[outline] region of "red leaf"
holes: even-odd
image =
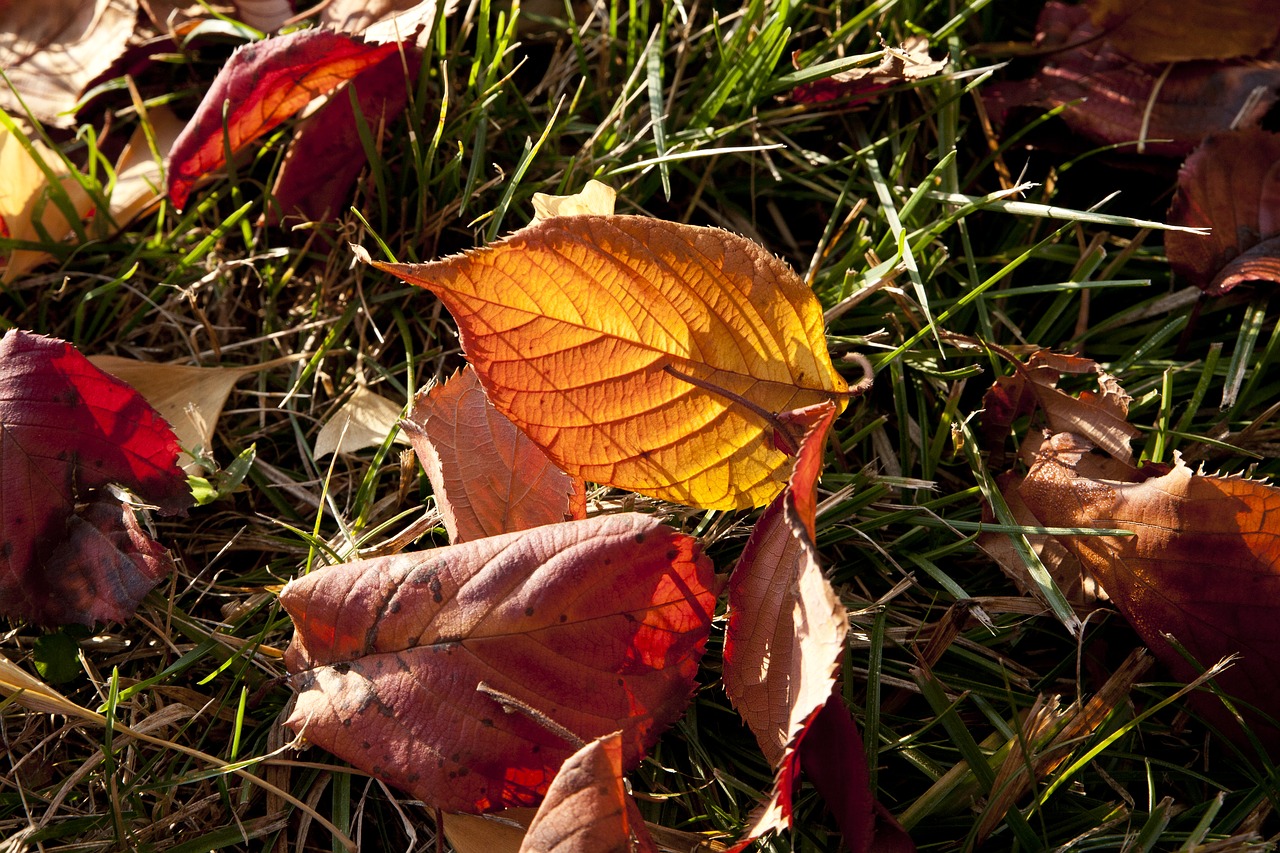
[[[0,341],[0,592],[4,613],[44,625],[76,620],[90,625],[96,618],[123,618],[167,568],[128,512],[115,503],[111,513],[94,503],[93,492],[114,483],[124,486],[167,513],[181,512],[192,502],[184,474],[177,465],[179,445],[168,425],[132,388],[96,368],[67,342],[19,331],[9,331]],[[90,502],[90,509],[77,514],[76,502]],[[129,563],[144,577],[133,576]]]
[[[622,742],[620,733],[614,733],[585,745],[566,761],[549,788],[545,800],[530,824],[519,853],[656,853],[656,848],[634,801],[624,787],[622,764]]]
[[[399,49],[396,43],[371,45],[347,35],[317,30],[307,30],[241,47],[234,53],[220,72],[185,130],[176,141],[169,158],[169,196],[176,210],[183,210],[195,181],[224,164],[226,148],[235,152],[289,118],[311,100],[325,94]],[[224,135],[224,104],[226,110]]]
[[[430,480],[452,544],[586,516],[584,484],[556,467],[534,443],[490,403],[473,369],[469,365],[442,384],[416,397],[412,411],[401,424]]]
[[[1189,62],[1172,65],[1140,63],[1117,51],[1090,20],[1087,8],[1051,2],[1046,5],[1037,25],[1036,47],[1051,52],[1037,74],[1027,80],[1001,83],[987,87],[982,94],[992,117],[1001,122],[1012,108],[1027,106],[1049,108],[1064,107],[1062,117],[1075,132],[1100,143],[1121,145],[1144,140],[1143,152],[1176,158],[1188,154],[1207,133],[1229,128],[1256,126],[1280,97],[1280,62]]]
[[[302,122],[289,146],[271,194],[273,205],[270,220],[278,223],[283,217],[298,214],[308,221],[323,221],[336,215],[350,199],[352,187],[367,162],[350,96],[345,89],[340,90],[321,108]],[[363,71],[350,82],[356,93],[356,108],[374,134],[387,122],[395,120],[404,109],[408,98],[408,89],[416,82],[419,65],[419,52],[410,46],[403,56],[398,53],[388,54],[375,65]]]
[[[297,630],[284,660],[300,693],[289,725],[332,753],[446,811],[478,812],[537,803],[573,747],[533,717],[544,717],[584,740],[622,730],[624,766],[632,767],[686,706],[708,634],[714,605],[712,565],[692,539],[640,514],[623,514],[541,527],[419,553],[404,554],[328,568],[288,584],[280,599]]]
[[[731,701],[755,735],[762,751],[776,770],[775,786],[769,801],[756,811],[742,844],[766,832],[790,826],[792,793],[798,768],[796,750],[806,728],[830,696],[847,632],[847,614],[819,567],[813,537],[816,508],[815,492],[825,438],[836,411],[832,404],[826,403],[804,409],[810,422],[787,489],[763,512],[729,581],[729,614],[724,653],[724,686]]]
[[[1254,129],[1212,134],[1184,163],[1178,175],[1178,191],[1169,214],[1172,224],[1211,228],[1209,235],[1167,232],[1165,242],[1170,262],[1175,272],[1211,295],[1222,295],[1239,283],[1258,280],[1280,281],[1280,242],[1274,239],[1280,232],[1280,135]]]

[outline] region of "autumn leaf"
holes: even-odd
[[[1178,174],[1178,189],[1168,217],[1173,224],[1210,228],[1209,234],[1166,233],[1165,244],[1173,271],[1210,295],[1222,295],[1239,284],[1254,281],[1280,282],[1280,197],[1275,188],[1280,169],[1280,135],[1257,129],[1246,129],[1210,135],[1184,163]]]
[[[1062,108],[1061,115],[1071,129],[1093,141],[1110,145],[1140,144],[1137,151],[1168,157],[1182,157],[1190,153],[1205,135],[1231,127],[1256,127],[1280,97],[1280,63],[1255,61],[1204,63],[1141,63],[1118,51],[1090,19],[1087,7],[1048,2],[1038,20],[1035,47],[1047,56],[1037,73],[1027,80],[1002,82],[983,88],[983,99],[989,113],[1001,123],[1012,109],[1021,107]]]
[[[0,601],[5,615],[44,625],[127,618],[143,595],[172,568],[162,550],[143,533],[131,510],[107,494],[106,487],[118,483],[166,513],[179,513],[192,503],[185,477],[177,466],[178,444],[170,428],[133,389],[96,368],[65,341],[12,330],[0,340],[0,524]]]
[[[616,199],[616,191],[600,181],[589,180],[579,193],[563,196],[535,193],[531,199],[535,211],[534,222],[540,221],[558,216],[589,215],[613,215]]]
[[[639,514],[622,514],[537,528],[418,553],[403,554],[323,569],[286,585],[280,600],[297,628],[284,660],[300,693],[288,725],[339,757],[445,811],[479,812],[537,803],[575,746],[553,730],[558,726],[582,741],[622,730],[624,768],[633,767],[688,703],[714,608],[712,566],[693,540]]]
[[[885,47],[880,62],[874,66],[850,69],[796,88],[792,93],[792,99],[801,103],[823,103],[846,98],[854,99],[850,105],[871,99],[889,87],[927,78],[942,73],[950,62],[948,56],[934,61],[929,54],[929,42],[927,38],[912,35],[899,48]]]
[[[1276,15],[1273,0],[1158,0],[1092,0],[1084,5],[1095,24],[1117,50],[1139,61],[1154,63],[1209,59],[1228,59],[1254,56],[1275,45],[1280,38],[1280,16]]]
[[[288,119],[311,100],[325,94],[398,50],[395,43],[372,45],[344,34],[314,30],[306,30],[240,47],[225,64],[188,125],[171,150],[168,171],[168,190],[176,210],[182,210],[196,181],[223,165],[227,148],[234,153]]]
[[[313,450],[314,457],[318,459],[329,454],[341,452],[350,453],[364,448],[380,446],[399,422],[403,407],[371,390],[364,383],[359,383],[345,403],[325,422],[316,438]]]
[[[140,126],[135,130],[116,164],[116,182],[112,188],[109,200],[109,215],[116,226],[122,227],[151,207],[164,194],[165,182],[162,162],[157,162],[148,139],[149,132],[162,161],[169,153],[185,125],[170,109],[164,106],[157,106],[147,110],[146,127]]]
[[[821,308],[815,296],[790,268],[753,242],[719,230],[639,217],[582,215],[544,220],[489,247],[424,265],[374,263],[376,267],[436,293],[454,315],[466,354],[492,402],[567,472],[587,480],[704,508],[741,508],[768,503],[781,489],[789,472],[788,455],[773,445],[774,426],[763,414],[783,412],[834,399],[842,410],[849,390],[827,356]]]
[[[134,29],[138,8],[136,0],[0,0],[0,66],[8,81],[0,77],[0,109],[22,117],[29,109],[36,120],[58,127],[72,127],[75,123],[74,110],[88,84],[106,72],[114,61],[121,56]]]
[[[548,789],[546,797],[530,825],[519,853],[658,853],[632,797],[625,789],[623,777],[623,750],[621,734],[616,732],[586,744],[567,760]]]
[[[75,178],[71,176],[59,157],[39,140],[24,140],[5,127],[0,127],[0,174],[5,178],[0,184],[0,219],[9,238],[32,242],[61,241],[69,237],[92,207],[92,200]],[[0,283],[8,283],[52,257],[49,253],[33,249],[15,249],[5,258],[0,258]],[[72,208],[76,222],[71,222],[57,199],[59,191]],[[58,177],[58,189],[51,188],[46,169]]]
[[[1024,364],[1008,353],[1002,353],[1014,364],[1015,372],[1011,377],[999,377],[984,397],[983,432],[988,450],[996,454],[996,465],[1003,456],[1002,448],[1014,420],[1040,408],[1052,432],[1073,432],[1087,437],[1120,461],[1127,462],[1132,458],[1130,439],[1141,433],[1127,421],[1130,399],[1115,378],[1101,369],[1097,363],[1084,357],[1038,350]],[[1095,374],[1099,388],[1097,392],[1085,390],[1074,397],[1058,388],[1057,384],[1063,375],[1082,375]]]
[[[1257,481],[1193,473],[1180,459],[1174,466],[1152,465],[1130,470],[1128,481],[1093,479],[1079,472],[1093,445],[1077,436],[1060,434],[1046,440],[1019,490],[1028,507],[1046,526],[1121,529],[1133,532],[1130,536],[1060,536],[1060,540],[1094,575],[1149,648],[1182,680],[1190,681],[1199,673],[1169,641],[1170,636],[1206,668],[1228,655],[1241,654],[1240,660],[1217,679],[1225,692],[1280,718],[1280,700],[1274,688],[1280,676],[1280,621],[1274,617],[1280,590],[1280,490]],[[1280,743],[1280,730],[1249,715],[1251,724],[1271,742]],[[1226,725],[1222,708],[1213,703],[1208,712]]]
[[[583,481],[568,476],[489,402],[472,368],[466,367],[445,382],[416,397],[411,413],[401,424],[428,476],[452,544],[586,516]]]

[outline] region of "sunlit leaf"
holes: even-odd
[[[41,243],[47,238],[56,242],[71,236],[73,226],[57,203],[46,173],[41,167],[41,163],[60,178],[60,187],[75,209],[78,218],[83,219],[92,207],[92,199],[68,172],[61,159],[38,139],[30,142],[35,156],[26,149],[19,138],[4,127],[0,127],[0,201],[0,217],[10,238]],[[51,257],[48,253],[35,250],[15,249],[5,258],[0,258],[0,282],[9,283]]]
[[[341,452],[350,453],[364,448],[380,446],[398,423],[403,410],[402,406],[368,389],[366,385],[360,383],[339,409],[325,422],[316,438],[313,453],[317,459],[330,454]]]
[[[928,39],[914,34],[899,47],[886,47],[881,61],[873,66],[850,69],[796,88],[790,97],[801,103],[822,103],[843,99],[852,99],[849,105],[860,103],[875,97],[883,90],[892,86],[923,79],[942,73],[950,62],[948,56],[936,61],[930,57]]]
[[[490,247],[427,264],[374,264],[438,295],[455,317],[465,351],[493,403],[565,470],[584,479],[695,506],[736,509],[768,503],[781,489],[790,470],[789,457],[774,445],[775,426],[766,416],[834,399],[843,409],[848,388],[827,356],[821,308],[815,296],[790,268],[753,242],[719,230],[638,217],[581,215],[543,220]]]

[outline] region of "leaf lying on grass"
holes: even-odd
[[[477,812],[537,803],[575,743],[622,730],[624,766],[633,767],[688,703],[714,611],[712,567],[692,539],[639,514],[623,514],[542,527],[418,553],[403,554],[323,569],[287,585],[279,598],[297,628],[284,660],[300,693],[288,725],[328,751],[444,810]]]
[[[799,103],[822,103],[848,98],[853,99],[847,106],[866,101],[891,86],[927,78],[942,73],[950,62],[948,56],[936,61],[929,56],[929,39],[917,35],[909,37],[899,48],[885,47],[883,58],[876,66],[851,69],[796,88],[790,96]]]
[[[567,472],[588,480],[705,508],[740,508],[765,504],[781,490],[789,470],[787,454],[775,447],[776,414],[833,399],[843,410],[849,389],[828,358],[820,302],[791,269],[753,242],[722,231],[639,217],[585,215],[547,219],[489,247],[424,265],[373,263],[376,267],[436,293],[455,317],[465,352],[493,403]]]
[[[1224,3],[1219,0],[1092,0],[1084,4],[1094,23],[1117,50],[1139,61],[1156,63],[1257,56],[1280,39],[1280,19],[1271,0],[1232,0]]]
[[[30,141],[30,151],[10,128],[0,126],[0,213],[1,230],[12,239],[35,242],[47,240],[58,242],[68,238],[92,208],[93,201],[75,178],[70,175],[59,157],[38,139]],[[5,257],[0,257],[0,282],[7,284],[51,257],[49,253],[31,249],[15,249]],[[74,225],[56,199],[58,191],[73,208],[75,219]],[[59,190],[51,190],[46,168],[59,178]]]

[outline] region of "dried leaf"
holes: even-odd
[[[949,63],[949,56],[935,61],[929,55],[929,40],[922,36],[912,35],[898,48],[885,47],[881,61],[875,66],[851,69],[796,88],[792,93],[792,99],[802,103],[822,103],[847,98],[855,99],[850,104],[861,103],[872,99],[889,87],[934,76],[943,72]]]
[[[331,23],[340,31],[362,34],[366,42],[376,44],[395,42],[414,45],[426,49],[437,11],[436,0],[340,0],[336,0],[321,11],[321,23]],[[449,17],[456,11],[458,0],[447,0],[441,16]]]
[[[306,30],[240,47],[225,64],[188,125],[173,147],[169,162],[169,196],[176,210],[182,210],[196,181],[224,164],[226,149],[236,152],[293,115],[311,100],[325,94],[398,50],[395,44],[371,45],[346,35],[324,31]]]
[[[1122,462],[1128,462],[1132,456],[1129,441],[1141,433],[1127,420],[1130,398],[1114,377],[1106,373],[1091,359],[1039,349],[1025,364],[1014,361],[1016,373],[1009,377],[999,377],[984,397],[983,431],[987,448],[994,452],[1003,446],[1014,419],[1031,413],[1038,407],[1042,410],[1052,432],[1071,432],[1085,436]],[[1094,373],[1098,377],[1099,392],[1083,391],[1075,398],[1056,387],[1062,375],[1077,375]]]
[[[594,215],[613,215],[616,198],[616,191],[607,185],[595,180],[589,180],[579,193],[566,196],[556,196],[540,193],[534,193],[532,201],[535,212],[534,222],[552,218],[557,216]]]
[[[1280,41],[1280,16],[1276,15],[1273,0],[1157,0],[1091,0],[1085,4],[1095,25],[1105,32],[1106,39],[1120,52],[1141,62],[1160,63],[1204,59],[1227,59],[1257,55]]]
[[[108,505],[103,490],[110,484],[123,485],[167,513],[179,513],[192,503],[185,478],[177,466],[178,444],[171,430],[133,389],[96,368],[66,342],[12,330],[0,340],[0,524],[0,600],[4,614],[44,625],[124,618],[169,567],[138,526],[131,511],[115,501]]]
[[[325,422],[316,438],[313,453],[316,459],[334,453],[351,453],[365,448],[380,446],[400,420],[403,407],[372,391],[365,384],[357,384],[356,388],[344,404]],[[396,441],[407,442],[405,438],[397,436]]]
[[[442,813],[443,829],[445,836],[455,853],[519,853],[527,827],[536,811],[531,808],[518,808],[485,815],[457,814]]]
[[[69,173],[61,159],[38,139],[30,141],[34,154],[26,149],[22,139],[0,126],[0,174],[4,179],[0,184],[0,218],[10,238],[38,243],[44,241],[41,230],[53,241],[60,241],[72,235],[73,226],[55,200],[45,171],[41,167],[41,163],[59,177],[60,186],[73,207],[78,218],[82,220],[92,207],[92,199]],[[7,284],[53,256],[37,250],[14,249],[6,259],[0,259],[1,283]]]
[[[797,749],[806,729],[830,697],[847,632],[847,613],[819,566],[814,540],[816,482],[821,469],[825,438],[836,411],[830,402],[808,409],[809,429],[799,451],[789,487],[769,505],[755,526],[728,584],[729,617],[724,648],[724,683],[728,697],[757,738],[758,745],[778,775],[769,801],[755,812],[743,841],[791,826],[791,794],[799,768]]]
[[[633,767],[688,702],[714,610],[712,566],[692,539],[639,514],[621,514],[531,529],[419,553],[402,554],[323,569],[287,585],[280,597],[297,630],[284,659],[300,695],[288,725],[339,757],[443,810],[478,812],[537,803],[573,747],[551,729],[557,725],[583,740],[622,730],[624,768]]]
[[[1143,640],[1180,680],[1191,681],[1198,673],[1165,638],[1170,634],[1205,667],[1237,652],[1242,658],[1217,680],[1223,689],[1274,716],[1280,716],[1280,700],[1274,687],[1280,677],[1280,620],[1275,618],[1275,602],[1280,599],[1280,490],[1253,480],[1195,474],[1179,460],[1174,466],[1149,466],[1130,470],[1130,482],[1094,479],[1079,473],[1092,445],[1077,436],[1061,434],[1047,440],[1020,488],[1023,498],[1042,523],[1049,526],[1117,528],[1134,532],[1126,537],[1066,536],[1059,538],[1094,575]],[[1265,738],[1280,743],[1280,731],[1251,720]]]
[[[118,227],[123,227],[157,202],[165,191],[163,159],[167,157],[185,125],[167,106],[157,106],[148,109],[147,118],[157,150],[153,153],[145,131],[141,126],[134,132],[116,164],[117,179],[109,199],[109,216]],[[160,155],[161,162],[157,162],[155,153]]]
[[[74,109],[87,85],[105,72],[123,52],[134,29],[138,8],[135,0],[0,0],[0,69],[4,69],[8,84],[0,77],[0,108],[15,115],[25,115],[24,103],[38,121],[59,127],[70,127],[75,124]]]
[[[835,398],[843,409],[848,387],[827,356],[821,309],[816,297],[791,269],[756,244],[723,231],[639,217],[582,215],[541,221],[488,248],[422,265],[375,263],[377,267],[435,292],[455,317],[465,351],[493,403],[569,474],[673,501],[708,508],[740,508],[768,503],[782,488],[789,468],[787,455],[773,446],[773,424],[724,392],[741,397],[765,412],[783,412]]]
[[[519,853],[658,853],[633,799],[625,790],[622,767],[623,751],[621,734],[616,732],[586,744],[567,760],[549,787],[546,797],[528,828]]]
[[[1142,142],[1141,152],[1174,158],[1188,155],[1205,135],[1231,127],[1256,127],[1280,97],[1280,62],[1190,62],[1173,65],[1140,63],[1117,51],[1089,19],[1086,7],[1050,2],[1045,6],[1037,26],[1036,47],[1049,55],[1037,73],[1028,80],[998,83],[983,89],[983,98],[992,117],[1001,122],[1016,107],[1064,108],[1060,115],[1074,131],[1096,142],[1113,145]]]
[[[294,15],[291,0],[232,0],[236,9],[236,16],[240,21],[266,33],[275,33]]]
[[[1170,263],[1177,274],[1211,295],[1223,295],[1237,284],[1249,281],[1280,281],[1280,229],[1280,136],[1256,128],[1210,135],[1184,163],[1178,175],[1178,189],[1170,213],[1171,223],[1212,229],[1207,235],[1167,232],[1165,241]]]
[[[535,445],[489,402],[473,370],[468,366],[444,383],[416,397],[410,416],[400,424],[428,476],[452,544],[586,516],[584,483],[564,473]]]

